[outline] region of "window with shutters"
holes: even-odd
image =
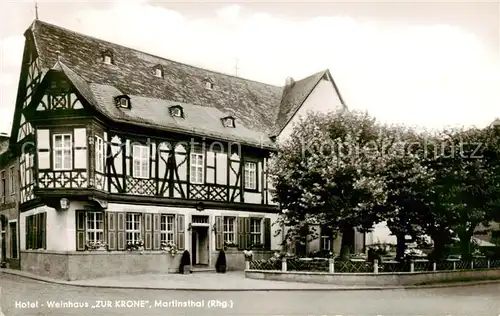
[[[142,145],[133,145],[133,176],[136,178],[149,178],[149,147]]]
[[[87,243],[102,242],[104,241],[104,229],[103,212],[87,212],[86,214],[87,218],[86,223],[86,233]]]
[[[98,136],[96,136],[95,147],[96,171],[99,172],[104,172],[104,147],[104,143],[102,138]]]
[[[25,227],[26,233],[26,249],[28,250],[45,249],[46,247],[45,243],[46,233],[46,213],[41,213],[26,217],[26,223]]]
[[[162,216],[161,214],[160,227],[160,238],[161,242],[174,242],[174,224],[175,216],[173,215],[169,215],[163,214]]]
[[[65,170],[72,169],[72,134],[54,134],[53,137],[53,166],[54,170]]]
[[[251,244],[253,245],[262,244],[262,237],[261,239],[262,233],[262,227],[261,222],[262,224],[262,219],[258,218],[251,218],[250,221],[250,232]]]
[[[131,213],[127,213],[126,216],[126,244],[131,243],[133,244],[137,242],[142,240],[141,237],[141,214]]]
[[[245,189],[253,190],[257,190],[257,164],[254,162],[245,162],[244,175],[244,179]]]
[[[204,155],[200,153],[191,153],[190,168],[190,177],[191,183],[198,184],[203,184],[204,180]]]
[[[235,217],[224,217],[223,231],[224,233],[224,242],[228,242],[235,243]]]

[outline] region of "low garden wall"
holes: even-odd
[[[227,271],[243,271],[245,268],[245,258],[242,250],[238,250],[237,248],[227,248],[225,251],[227,266]],[[254,260],[266,261],[274,255],[275,251],[261,250],[252,250]],[[212,253],[212,261],[214,266],[217,259],[219,255],[219,251]]]
[[[245,274],[247,278],[284,281],[331,284],[348,286],[397,286],[426,284],[453,281],[459,281],[483,279],[500,279],[500,260],[493,261],[487,260],[477,260],[469,262],[459,261],[448,261],[437,263],[422,261],[416,261],[404,263],[389,262],[381,263],[376,262],[372,263],[363,261],[359,262],[327,260],[307,260],[293,259],[291,260],[254,260],[247,263]]]
[[[111,252],[103,251],[73,252],[40,251],[21,251],[21,270],[42,276],[70,281],[75,280],[86,279],[109,276],[149,273],[174,273],[178,272],[182,253],[179,253],[174,256],[164,252],[116,251]]]

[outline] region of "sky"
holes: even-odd
[[[330,70],[346,104],[351,109],[366,110],[381,121],[430,128],[463,125],[485,126],[500,116],[500,11],[498,1],[363,1],[271,2],[271,3],[244,1],[235,4],[227,1],[207,2],[200,1],[158,2],[136,0],[130,1],[40,1],[38,5],[39,19],[86,34],[167,58],[205,68],[271,84],[282,85],[289,76],[297,80],[326,68]],[[34,1],[0,0],[0,132],[10,133],[18,84],[24,40],[23,33],[35,18]]]

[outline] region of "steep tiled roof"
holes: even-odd
[[[298,81],[291,87],[281,87],[245,79],[184,64],[155,56],[122,46],[81,34],[37,20],[27,32],[32,32],[42,67],[45,71],[52,68],[63,70],[71,81],[78,86],[81,94],[93,105],[102,107],[101,110],[114,119],[122,119],[129,122],[158,125],[167,124],[166,128],[193,129],[204,135],[214,133],[223,137],[239,137],[246,134],[255,141],[274,135],[277,130],[281,130],[317,83],[325,71]],[[158,117],[167,105],[181,103],[200,112],[196,116],[199,121],[193,127],[187,123],[177,124],[168,117]],[[110,99],[100,103],[99,98],[118,92],[133,97],[132,103],[139,107],[125,114],[121,108],[109,108]],[[236,130],[228,129],[220,130],[206,119],[207,115],[223,115],[234,115],[241,129]],[[102,54],[109,50],[113,56],[113,65],[107,65],[102,62]],[[163,70],[163,79],[154,76],[154,66],[161,66]],[[206,89],[204,81],[208,78],[216,85],[213,90]]]
[[[317,73],[298,81],[294,82],[284,88],[283,93],[282,99],[279,107],[279,111],[277,116],[276,127],[276,133],[279,133],[285,126],[294,114],[303,103],[311,92],[321,79],[326,73],[326,70]]]

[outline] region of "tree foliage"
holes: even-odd
[[[329,113],[311,113],[299,121],[288,139],[280,143],[279,150],[271,161],[270,172],[274,186],[274,197],[280,204],[283,211],[281,223],[288,228],[285,240],[302,240],[311,233],[309,225],[314,224],[326,226],[333,231],[343,233],[342,254],[346,249],[350,241],[345,238],[353,228],[368,232],[377,222],[386,221],[391,231],[398,239],[398,258],[403,255],[406,234],[418,239],[425,235],[430,236],[434,242],[434,255],[436,259],[443,255],[444,246],[456,235],[460,238],[464,257],[470,253],[470,240],[477,226],[499,218],[500,190],[500,166],[499,133],[495,128],[447,130],[433,134],[420,132],[401,126],[388,126],[380,124],[366,112],[345,112]]]

